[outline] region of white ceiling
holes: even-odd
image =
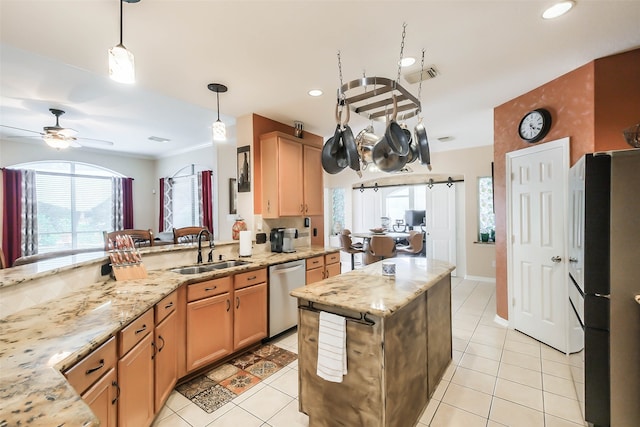
[[[552,0],[341,1],[321,0],[276,1],[146,0],[124,6],[124,45],[135,54],[137,82],[133,87],[116,83],[108,78],[107,50],[119,41],[119,2],[115,0],[0,0],[0,124],[35,130],[56,123],[48,108],[65,109],[60,125],[77,129],[80,136],[114,141],[110,150],[154,158],[210,144],[210,130],[217,113],[215,94],[207,89],[207,83],[220,82],[230,87],[220,98],[221,117],[233,131],[236,118],[253,112],[289,124],[301,119],[306,130],[327,137],[333,134],[335,97],[338,85],[337,50],[341,51],[344,82],[358,78],[364,74],[396,78],[403,22],[407,24],[405,55],[419,58],[406,72],[418,72],[420,51],[426,48],[426,64],[435,66],[441,75],[423,83],[421,102],[433,151],[493,144],[493,108],[597,58],[640,47],[640,1],[580,0],[569,14],[549,22],[539,17]],[[352,114],[351,126],[356,133],[368,123],[366,119]],[[324,95],[315,99],[306,94],[311,88],[322,88]],[[148,141],[149,135],[172,139],[167,144]],[[0,128],[0,136],[28,134]],[[418,84],[400,83],[416,96]],[[442,136],[453,136],[450,142],[437,142]]]

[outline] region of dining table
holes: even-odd
[[[366,244],[371,238],[371,237],[375,235],[388,236],[392,238],[397,242],[401,240],[406,239],[411,235],[406,232],[388,232],[376,233],[368,231],[369,232],[354,232],[350,234],[352,238],[363,238]]]

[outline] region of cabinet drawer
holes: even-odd
[[[153,330],[154,324],[154,313],[151,309],[123,329],[119,333],[119,357],[123,356],[144,337]]]
[[[334,252],[336,253],[326,254],[325,257],[325,264],[331,264],[336,263],[340,261],[340,253],[338,252]]]
[[[307,258],[306,263],[306,269],[308,270],[324,266],[324,257],[325,256],[322,255],[314,257],[310,258]]]
[[[260,270],[255,270],[244,273],[241,273],[234,276],[234,285],[235,289],[239,289],[259,283],[266,282],[267,280],[267,269],[258,269]]]
[[[64,373],[66,378],[79,394],[83,393],[104,374],[116,366],[117,355],[116,352],[116,339],[114,336]]]
[[[217,295],[231,291],[232,277],[230,276],[189,285],[187,291],[187,301],[190,302],[195,301],[200,299]]]
[[[159,302],[155,306],[155,325],[159,324],[162,320],[175,310],[177,305],[177,292],[174,291]]]

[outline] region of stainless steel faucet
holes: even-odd
[[[202,263],[202,254],[201,237],[205,232],[209,237],[209,246],[210,250],[208,254],[208,262],[212,262],[213,255],[213,251],[215,246],[213,242],[213,237],[211,233],[208,229],[204,228],[198,233],[197,237],[198,243],[198,247],[197,262],[198,264]]]

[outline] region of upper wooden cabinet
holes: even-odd
[[[307,216],[323,214],[323,179],[321,161],[321,148],[314,145],[307,144],[301,139],[279,132],[272,132],[260,136],[261,150],[262,212],[263,218],[275,218],[285,216]]]

